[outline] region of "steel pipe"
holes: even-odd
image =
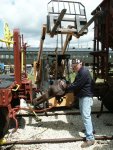
[[[35,144],[50,143],[63,143],[72,142],[83,141],[86,139],[82,138],[61,138],[57,139],[43,139],[31,140],[27,140],[13,141],[8,142],[2,145],[7,145],[16,144],[14,145],[21,144],[27,144],[25,145],[30,144]],[[113,136],[97,136],[99,137],[95,137],[95,140],[113,140]]]

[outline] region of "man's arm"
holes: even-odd
[[[81,89],[84,85],[86,82],[88,78],[87,73],[87,71],[85,71],[80,74],[78,74],[77,78],[76,76],[76,81],[68,86],[66,90],[68,92],[73,91],[77,89]]]

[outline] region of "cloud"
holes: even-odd
[[[24,35],[25,41],[27,41],[29,45],[34,46],[39,46],[41,33],[42,27],[42,25],[46,23],[47,9],[47,3],[51,0],[1,0],[0,17],[1,18],[7,22],[12,30],[15,28],[19,28],[21,33]],[[91,12],[103,1],[101,0],[93,0],[95,1],[87,0],[79,0],[84,6],[85,4],[86,12],[88,20],[91,18]],[[88,40],[92,40],[93,36],[93,29],[92,31],[93,26],[90,26],[89,28],[89,32],[86,36],[80,37],[82,38],[78,40],[82,45],[82,42],[88,42]],[[52,39],[48,36],[46,36],[48,38],[45,40],[44,47],[56,45],[56,37]],[[73,41],[72,42],[73,44]]]

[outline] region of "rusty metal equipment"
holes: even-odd
[[[73,35],[78,38],[86,33],[87,29],[90,25],[90,24],[94,22],[94,50],[91,54],[93,55],[93,77],[95,81],[96,84],[95,85],[94,96],[96,96],[102,101],[101,108],[101,112],[103,108],[103,104],[109,111],[113,111],[113,76],[113,67],[112,63],[109,62],[110,58],[109,51],[112,51],[113,49],[113,40],[112,35],[113,29],[112,31],[113,25],[113,1],[111,0],[103,0],[103,2],[91,13],[93,16],[87,23],[87,20],[85,15],[84,13],[84,19],[82,20],[86,19],[86,21],[83,25],[82,27],[81,25],[78,31],[77,27],[78,26],[76,26],[79,19],[77,19],[77,18],[81,17],[81,14],[80,13],[78,17],[76,17],[76,13],[74,13],[76,19],[75,20],[72,21],[72,19],[73,18],[69,17],[68,19],[65,19],[67,11],[67,8],[61,20],[59,21],[60,25],[58,26],[57,27],[56,32],[52,30],[48,30],[50,31],[50,35],[52,36],[56,34],[63,33],[67,33],[66,41],[65,41],[63,49],[62,47],[62,52],[64,55],[67,46],[70,40]],[[68,21],[68,23],[70,22],[70,18],[71,18],[72,23],[73,22],[74,21],[74,26],[71,24],[68,25],[68,27],[66,31],[62,26],[62,21]],[[50,19],[52,14],[53,22],[55,23],[56,14],[56,10],[55,12],[53,6],[49,14]],[[103,82],[97,82],[98,77],[99,79],[103,79]],[[59,12],[61,11],[59,8],[62,8],[58,6],[58,8]],[[70,15],[72,15],[70,9],[68,9],[70,13]],[[69,7],[71,3],[67,2],[68,4]],[[63,6],[65,6],[62,1],[61,2]],[[56,23],[53,28],[56,27]],[[71,29],[73,29],[73,33],[72,31]],[[60,3],[57,4],[60,5]],[[54,4],[51,5],[54,6]],[[61,27],[62,29],[62,30],[60,29]],[[76,31],[74,30],[77,29]],[[53,15],[52,13],[53,11]]]
[[[110,57],[109,52],[113,50],[113,11],[113,1],[111,0],[103,0],[101,4],[94,10],[91,13],[94,17],[96,13],[101,12],[95,19],[94,22],[94,50],[91,54],[93,57],[93,75],[95,82],[99,77],[99,79],[103,79],[103,82],[101,83],[96,83],[96,93],[95,93],[102,101],[102,105],[104,105],[108,110],[113,111],[113,76],[112,63],[110,63]]]
[[[84,5],[83,5],[79,2],[70,1],[66,1],[58,0],[60,1],[55,0],[51,0],[48,4],[48,7],[47,24],[44,24],[42,28],[42,33],[40,43],[40,48],[38,53],[38,57],[37,61],[34,66],[35,66],[35,76],[37,85],[40,90],[41,90],[42,85],[47,85],[41,82],[43,82],[43,77],[45,72],[46,71],[41,68],[45,68],[43,66],[44,63],[41,56],[42,56],[43,46],[46,33],[50,35],[50,37],[54,38],[54,36],[60,34],[61,36],[65,34],[66,35],[66,40],[64,43],[62,42],[61,54],[58,54],[57,51],[58,47],[55,48],[55,52],[54,54],[55,58],[55,62],[53,62],[54,68],[51,69],[52,71],[49,76],[51,76],[55,79],[53,80],[58,80],[58,77],[59,75],[61,80],[63,78],[64,68],[65,67],[67,62],[64,60],[58,64],[59,62],[59,57],[66,57],[66,49],[72,37],[73,36],[77,37],[77,38],[85,34],[87,34],[88,30],[87,27],[79,34],[78,35],[79,32],[84,26],[87,22],[86,14]],[[65,106],[71,106],[75,98],[72,92],[70,96],[70,94],[65,94],[67,95],[63,97],[62,96],[59,104],[56,98],[56,97],[49,99],[49,102],[53,104],[52,105],[56,107]],[[60,73],[59,72],[59,68],[61,68],[60,71]],[[54,70],[57,72],[53,72]],[[51,80],[50,78],[47,80]]]
[[[47,23],[42,26],[42,32],[40,42],[40,48],[38,54],[37,61],[35,67],[35,74],[36,82],[38,81],[36,80],[41,80],[42,73],[41,68],[42,68],[41,63],[41,58],[43,49],[44,39],[45,41],[46,32],[51,36],[49,37],[54,37],[55,35],[62,34],[62,35],[65,34],[67,35],[66,40],[63,47],[62,46],[61,52],[62,50],[62,55],[65,55],[65,52],[68,44],[72,37],[73,36],[77,37],[77,38],[85,34],[87,34],[88,30],[86,26],[82,32],[80,32],[81,30],[87,22],[86,14],[84,5],[79,2],[70,1],[66,1],[58,0],[60,1],[55,0],[51,0],[48,4],[48,8]],[[55,50],[56,58],[57,56],[57,46]],[[38,84],[40,84],[39,81]]]
[[[74,142],[81,141],[85,141],[85,138],[59,138],[55,139],[43,139],[29,140],[14,141],[10,141],[2,145],[10,145],[17,144],[15,145],[21,144],[25,144],[23,145],[27,144],[25,145],[31,144],[29,145],[33,144],[37,144],[48,143],[63,143]],[[95,140],[105,140],[103,141],[109,140],[113,140],[113,136],[99,136],[95,137]]]
[[[14,66],[15,68],[14,75],[1,75],[0,78],[0,119],[0,140],[5,135],[9,127],[9,122],[11,117],[12,118],[15,120],[16,127],[17,129],[18,125],[17,121],[15,117],[17,112],[19,111],[20,107],[20,99],[23,98],[29,103],[30,102],[32,102],[32,83],[27,77],[27,75],[25,69],[22,72],[21,67],[21,60],[26,58],[22,58],[21,54],[21,50],[24,50],[24,54],[26,50],[26,46],[27,45],[23,44],[19,29],[14,29],[13,33],[13,37],[14,45],[13,44],[14,52]]]
[[[43,72],[45,73],[43,69],[44,61],[42,58],[43,46],[45,37],[47,32],[52,38],[56,35],[61,34],[61,35],[66,34],[66,39],[64,43],[62,43],[61,53],[60,56],[57,52],[57,46],[55,50],[56,68],[56,73],[58,70],[58,66],[59,56],[65,57],[66,49],[69,43],[73,36],[79,38],[88,32],[88,28],[93,21],[94,23],[94,50],[91,54],[93,57],[93,75],[95,82],[95,91],[94,96],[97,96],[102,102],[101,109],[102,111],[103,105],[109,110],[113,112],[113,70],[112,65],[109,61],[109,51],[113,50],[113,39],[112,35],[113,29],[113,0],[104,0],[92,13],[93,17],[87,22],[86,14],[85,11],[85,7],[81,3],[72,1],[51,0],[48,4],[47,24],[44,24],[42,28],[42,33],[40,41],[40,48],[38,53],[37,62],[35,62],[35,67],[34,72],[37,85],[37,90],[41,90],[42,85],[42,81],[44,78]],[[16,113],[20,110],[20,99],[23,98],[25,99],[27,103],[32,103],[33,97],[33,89],[31,80],[27,79],[26,68],[26,54],[27,44],[23,42],[23,36],[20,35],[19,29],[14,29],[13,34],[14,35],[10,35],[9,41],[5,40],[8,44],[8,47],[10,47],[10,41],[13,45],[14,51],[14,76],[1,76],[0,79],[0,135],[0,139],[4,136],[8,128],[10,118],[14,118],[17,128],[17,121],[15,117]],[[55,107],[68,106],[72,106],[72,104],[75,99],[73,93],[64,95],[58,99],[54,97],[48,99],[41,100],[44,96],[42,91],[41,98],[37,98],[38,104],[43,102],[48,101]],[[96,82],[98,78],[103,79],[103,82]],[[63,68],[65,65],[65,61],[63,61]],[[57,80],[57,76],[55,76],[55,80]],[[13,41],[11,40],[13,36]],[[50,108],[48,104],[48,109]]]
[[[113,1],[111,0],[103,0],[103,2],[91,13],[93,16],[88,22],[87,20],[85,11],[85,7],[82,4],[78,2],[68,1],[64,1],[60,0],[60,1],[55,0],[51,0],[48,4],[47,27],[47,33],[52,37],[59,34],[67,34],[66,39],[62,48],[61,49],[63,55],[64,55],[67,47],[73,35],[77,38],[81,38],[80,37],[88,32],[88,28],[94,21],[94,51],[90,53],[93,57],[93,77],[95,81],[95,85],[94,96],[96,96],[102,101],[101,108],[101,112],[102,110],[104,105],[109,111],[113,111],[113,87],[113,77],[112,79],[113,73],[113,67],[112,63],[108,63],[110,58],[109,53],[113,48],[112,32],[113,32],[112,27],[113,29],[113,9],[112,4],[113,6]],[[103,82],[99,82],[98,84],[97,80],[98,78],[103,80]],[[76,10],[77,6],[79,9]]]
[[[47,33],[49,33],[52,38],[55,34],[67,34],[76,35],[87,22],[86,14],[84,5],[82,3],[73,1],[66,1],[58,0],[60,1],[55,0],[51,0],[48,4],[48,8],[47,23]],[[87,31],[87,27],[82,33],[81,35],[82,35],[86,34],[88,30]]]

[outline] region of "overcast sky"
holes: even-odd
[[[21,33],[24,37],[24,41],[28,43],[32,48],[32,46],[39,47],[41,33],[42,25],[45,24],[46,24],[47,8],[47,3],[51,0],[0,0],[0,22],[4,21],[7,22],[12,32],[14,28],[19,28]],[[89,31],[87,35],[85,35],[78,40],[73,37],[72,41],[70,43],[70,47],[76,46],[83,47],[92,47],[93,33],[93,24],[88,28],[88,32]],[[91,12],[104,0],[79,0],[76,2],[80,2],[85,6],[87,18],[88,21],[92,16],[91,15]],[[48,36],[47,35],[44,43],[44,47],[54,47],[56,46],[57,36],[53,37],[55,38],[51,38]],[[0,35],[1,37],[2,28],[1,26],[0,29]],[[0,43],[0,45],[4,45],[2,44]]]

